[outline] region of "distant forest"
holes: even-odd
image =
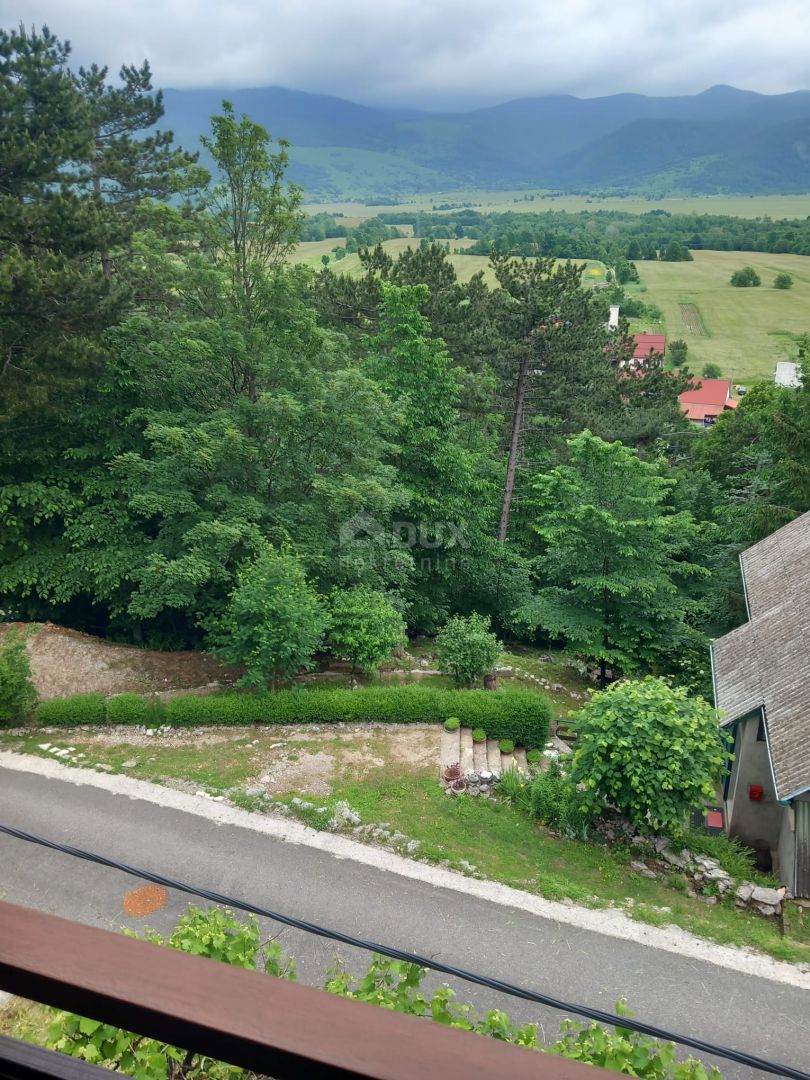
[[[550,211],[537,213],[507,212],[485,214],[471,209],[461,209],[446,214],[430,215],[395,211],[378,215],[375,220],[386,226],[411,225],[418,236],[427,240],[475,239],[477,243],[466,249],[467,253],[486,255],[497,253],[531,256],[551,256],[564,259],[593,259],[613,263],[619,258],[636,259],[657,259],[673,245],[690,249],[753,251],[810,255],[810,219],[774,220],[769,218],[745,219],[725,215],[687,214],[673,215],[659,208],[643,214],[606,210],[576,212]]]

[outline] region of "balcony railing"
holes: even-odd
[[[0,990],[95,1019],[274,1078],[373,1078],[399,1080],[438,1076],[446,1080],[479,1080],[503,1075],[515,1080],[587,1080],[609,1075],[600,1069],[330,995],[325,992],[122,936],[0,901]],[[86,1080],[111,1074],[84,1062],[0,1036],[0,1080],[45,1077]]]

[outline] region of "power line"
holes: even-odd
[[[90,852],[75,848],[0,824],[0,833],[99,865],[109,867],[162,886],[286,925],[317,936],[433,970],[518,998],[605,1024],[625,1028],[659,1039],[673,1042],[765,1072],[798,1080],[810,1080],[810,1074],[796,1068],[765,1060],[735,1049],[716,1045],[694,1037],[673,1033],[627,1016],[618,1016],[585,1006],[571,1003],[497,979],[392,947],[359,938],[206,889],[194,886]]]

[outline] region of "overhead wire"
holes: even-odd
[[[276,922],[333,941],[416,965],[520,999],[612,1026],[617,1026],[669,1042],[673,1042],[768,1073],[796,1080],[810,1080],[810,1074],[795,1067],[778,1063],[692,1036],[674,1033],[625,1015],[620,1016],[587,1006],[568,1002],[546,994],[400,949],[357,937],[201,887],[195,886],[91,852],[75,848],[0,823],[0,832],[20,840],[119,871],[164,887]]]

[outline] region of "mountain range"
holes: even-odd
[[[275,87],[238,90],[205,89],[165,91],[166,116],[162,126],[172,128],[182,146],[193,148],[226,97],[242,112],[292,143],[290,177],[304,185],[308,199],[353,198],[386,202],[407,193],[451,191],[466,188],[540,189],[571,192],[642,191],[656,195],[800,193],[810,190],[810,91],[769,95],[717,85],[697,95],[662,97],[628,94],[582,99],[567,94],[527,98],[465,112],[429,112],[364,106],[340,98]]]

